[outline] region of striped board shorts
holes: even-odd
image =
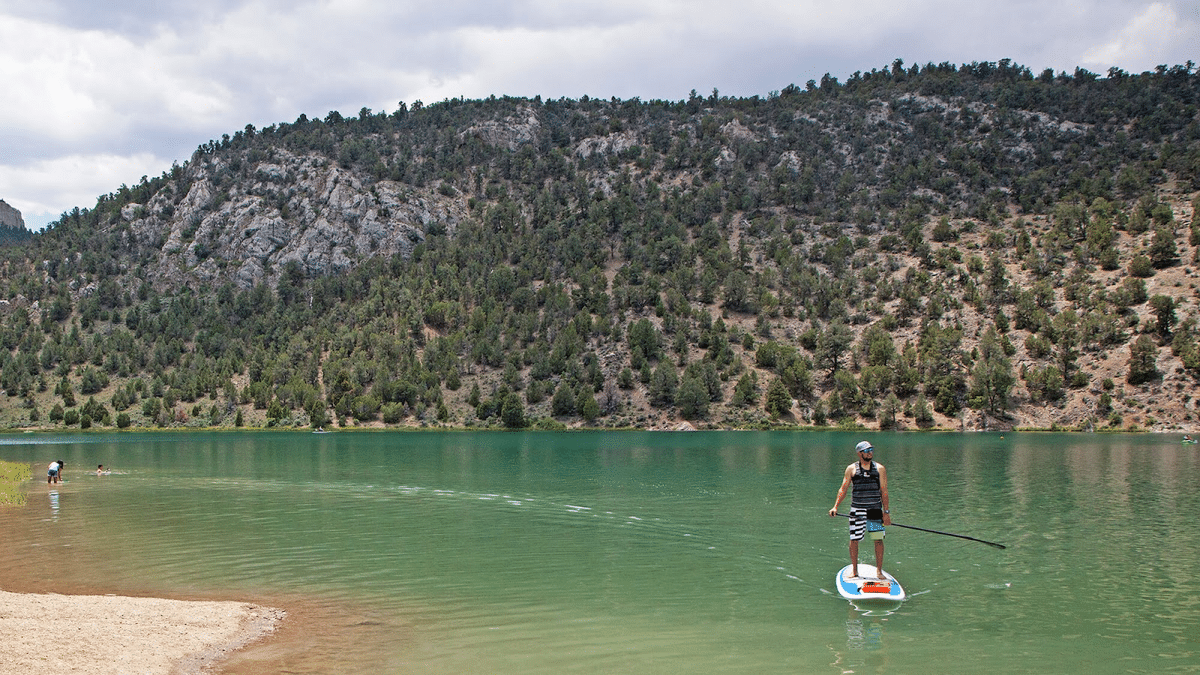
[[[850,540],[855,541],[863,540],[869,530],[871,540],[880,540],[884,538],[885,530],[882,521],[868,521],[866,517],[867,513],[867,508],[851,507],[849,513],[849,528]]]

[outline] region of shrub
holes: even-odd
[[[382,408],[382,418],[384,423],[391,424],[395,424],[400,422],[403,418],[404,408],[403,404],[397,403],[387,403]]]
[[[1128,271],[1132,277],[1141,278],[1148,278],[1153,276],[1155,272],[1153,264],[1150,258],[1145,255],[1138,255],[1133,258],[1129,264]]]

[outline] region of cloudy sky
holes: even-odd
[[[340,111],[353,116],[363,107],[387,112],[418,99],[428,103],[454,97],[518,96],[685,99],[691,90],[739,96],[763,95],[831,73],[839,79],[902,59],[907,63],[996,61],[1006,57],[1033,70],[1073,71],[1077,66],[1102,74],[1114,66],[1133,73],[1200,60],[1200,0],[906,0],[443,0],[420,2],[405,0],[0,0],[0,197],[23,212],[28,227],[39,229],[73,206],[93,207],[97,196],[185,162],[198,145],[253,124],[257,127]]]

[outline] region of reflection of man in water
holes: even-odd
[[[883,644],[884,624],[877,620],[873,620],[867,615],[860,615],[852,609],[846,623],[846,643],[845,650],[829,645],[835,656],[834,666],[842,672],[887,672],[883,669],[887,664],[887,653]]]
[[[846,624],[847,632],[847,647],[851,650],[877,650],[883,647],[883,625],[877,621],[868,621],[857,617],[848,620]]]

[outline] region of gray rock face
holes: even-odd
[[[275,284],[285,267],[295,262],[308,277],[345,272],[369,257],[410,254],[432,228],[452,234],[468,212],[466,198],[390,181],[365,183],[362,177],[318,155],[295,155],[279,149],[270,160],[238,171],[239,179],[231,181],[228,176],[234,171],[218,156],[197,156],[189,163],[178,189],[162,189],[146,204],[129,204],[122,208],[120,219],[130,243],[150,255],[146,278],[165,288],[179,288],[185,285],[231,283],[242,289],[261,283]]]
[[[541,122],[534,111],[528,108],[523,108],[518,115],[501,120],[493,120],[482,122],[473,126],[460,134],[461,138],[476,136],[490,145],[514,151],[520,148],[524,144],[532,142],[541,126]]]
[[[25,229],[25,224],[22,215],[20,211],[12,207],[4,201],[0,199],[0,224],[10,228]]]

